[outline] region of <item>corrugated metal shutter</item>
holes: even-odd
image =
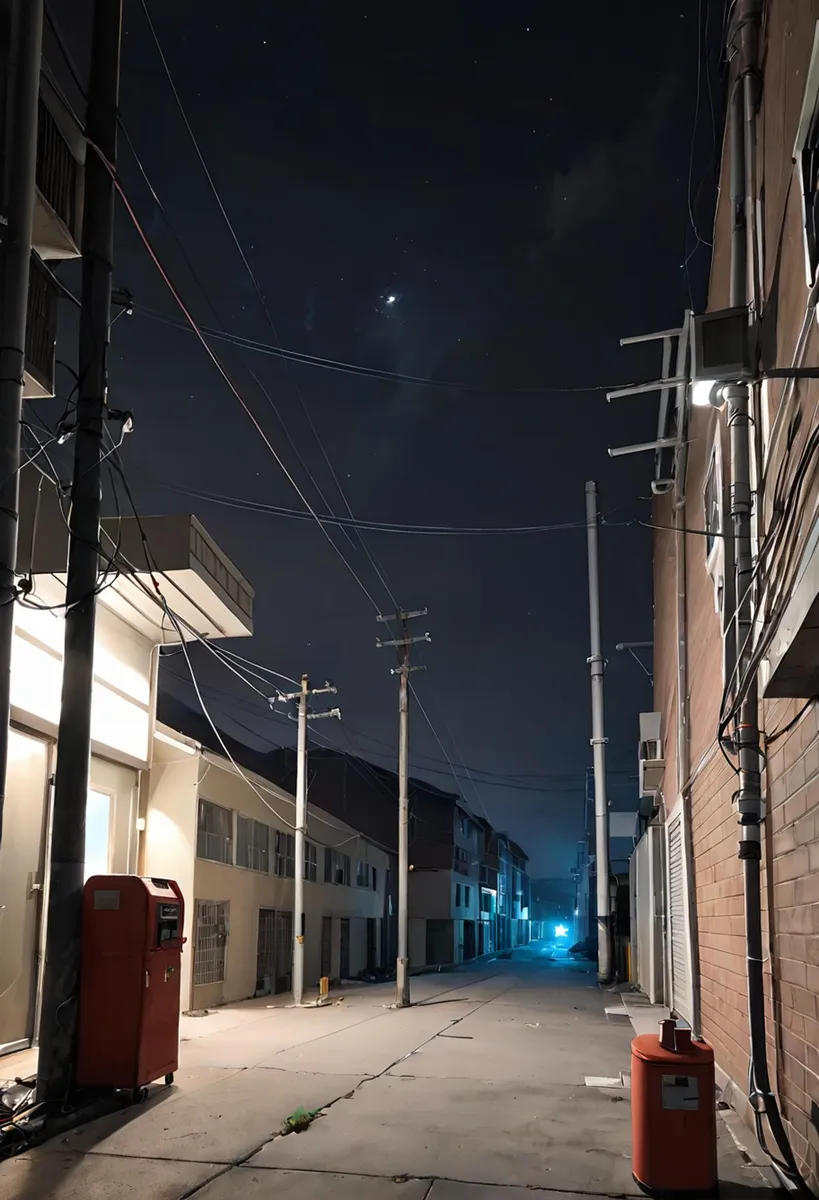
[[[668,862],[671,978],[674,1009],[684,1018],[690,1022],[691,1018],[690,1007],[691,981],[688,936],[687,909],[687,884],[685,866],[684,832],[681,813],[668,823]]]

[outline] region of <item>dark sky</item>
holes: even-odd
[[[537,3],[406,6],[258,0],[147,2],[176,87],[224,205],[267,301],[271,328],[188,138],[139,1],[127,0],[120,109],[128,134],[210,301],[203,296],[124,142],[120,142],[120,176],[145,231],[197,321],[307,354],[476,386],[473,392],[378,381],[213,345],[310,503],[326,511],[292,444],[336,512],[346,512],[311,421],[356,518],[413,524],[499,526],[583,520],[584,480],[597,478],[609,527],[601,532],[608,731],[614,806],[635,806],[637,712],[652,706],[648,679],[613,644],[652,636],[650,533],[633,522],[649,515],[650,455],[611,461],[606,447],[654,437],[657,397],[607,403],[601,391],[526,392],[535,388],[574,389],[655,375],[659,359],[618,345],[618,337],[677,325],[686,305],[702,306],[708,255],[691,228],[689,200],[702,237],[709,237],[715,152],[723,112],[718,53],[722,12],[701,2],[560,5]],[[525,536],[444,538],[372,533],[367,542],[403,607],[429,607],[425,674],[414,676],[421,700],[452,762],[491,773],[484,783],[462,782],[466,802],[523,843],[538,875],[566,875],[582,825],[582,792],[590,739],[585,531],[573,529]],[[124,211],[119,211],[114,277],[137,297],[135,314],[119,318],[112,332],[111,404],[135,413],[136,427],[123,452],[142,512],[194,511],[256,588],[256,635],[234,649],[289,675],[335,680],[345,722],[322,724],[320,733],[387,766],[394,761],[397,719],[392,660],[376,651],[374,610],[315,524],[229,508],[172,491],[180,486],[301,509],[302,503],[192,334],[149,319],[143,308],[181,319]],[[291,740],[292,724],[266,715],[263,703],[206,655],[193,655],[216,720],[259,745]],[[444,754],[416,706],[411,731],[412,768],[440,786],[452,784]],[[82,75],[87,63],[89,0],[54,0],[52,8]],[[334,532],[335,541],[383,612],[393,606],[361,546]],[[193,705],[181,657],[163,667],[163,684]],[[69,306],[61,314],[61,353],[71,361],[75,318]],[[258,376],[285,425],[289,438],[247,367]]]

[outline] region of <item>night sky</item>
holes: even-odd
[[[123,122],[171,224],[169,230],[124,139],[120,139],[120,177],[144,230],[197,322],[313,356],[473,386],[471,391],[365,378],[213,343],[213,347],[313,507],[346,515],[345,499],[357,519],[408,524],[493,527],[583,521],[585,479],[598,479],[606,527],[601,534],[607,717],[613,806],[636,807],[637,713],[652,706],[649,680],[614,643],[652,637],[651,538],[646,528],[652,456],[609,460],[606,448],[655,437],[657,396],[607,403],[599,387],[657,375],[657,350],[620,349],[619,337],[678,325],[685,307],[703,305],[714,176],[722,122],[719,8],[696,2],[448,4],[415,8],[359,3],[180,0],[147,3],[182,104],[267,305],[268,320],[189,140],[139,0],[126,0],[121,106]],[[535,876],[567,874],[582,827],[584,773],[591,760],[585,530],[498,537],[367,534],[368,546],[402,606],[430,608],[415,631],[433,634],[414,684],[446,753],[415,706],[411,731],[412,772],[454,788],[446,757],[454,762],[467,803],[525,846]],[[112,331],[110,404],[134,411],[136,426],[122,453],[142,513],[193,511],[256,588],[256,635],[232,648],[278,671],[336,682],[345,721],[319,726],[338,745],[389,767],[396,759],[397,705],[391,658],[376,650],[374,609],[316,525],[184,496],[179,487],[299,509],[304,506],[183,320],[124,211],[119,210],[114,281],[135,295],[135,313],[119,317]],[[291,742],[294,729],[204,652],[193,653],[214,720],[257,747]],[[89,0],[54,0],[51,8],[82,78],[87,64]],[[332,538],[383,612],[393,603],[359,542],[334,529]],[[181,655],[163,664],[162,685],[195,707]],[[60,356],[74,362],[76,314],[62,306]],[[82,105],[47,31],[46,51],[73,103]],[[76,287],[74,265],[60,275]]]

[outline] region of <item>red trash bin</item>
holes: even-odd
[[[689,1029],[677,1029],[671,1021],[665,1022],[662,1039],[654,1034],[638,1035],[632,1042],[632,1172],[636,1183],[649,1194],[714,1195],[718,1186],[716,1109],[714,1057],[713,1049],[702,1041],[692,1042]]]

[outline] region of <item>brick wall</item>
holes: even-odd
[[[813,705],[786,735],[774,736],[798,715],[802,700],[763,701],[759,724],[771,740],[764,782],[768,809],[763,838],[762,917],[766,951],[765,976],[769,1066],[796,1157],[815,1191],[819,1189],[819,716]],[[690,720],[690,783],[684,792],[692,852],[696,1001],[699,1029],[715,1049],[718,1065],[736,1086],[734,1103],[749,1116],[743,1101],[749,1066],[743,875],[737,855],[739,832],[733,801],[737,778],[715,743],[723,684],[722,637],[701,536],[686,535],[686,634]],[[808,308],[799,189],[792,152],[819,7],[819,0],[780,0],[766,5],[763,44],[764,93],[759,122],[759,180],[764,243],[762,312],[764,364],[790,364],[806,312],[811,329],[805,362],[819,362],[819,324]],[[667,808],[677,799],[672,744],[676,736],[674,534],[655,534],[655,705],[663,712],[667,767],[663,789]],[[721,438],[727,465],[725,414],[694,409],[691,422],[685,512],[686,528],[703,528],[703,485],[715,436]],[[715,225],[708,308],[727,308],[731,225],[725,151]],[[785,445],[776,428],[784,387],[772,383],[767,389],[768,414],[775,434],[767,446],[772,459],[760,491],[769,495]],[[802,426],[795,445],[817,426],[819,384],[811,382],[794,387],[786,415],[801,410]],[[807,536],[816,510],[809,504],[797,536]],[[671,524],[667,506],[654,508],[657,524]],[[762,537],[771,514],[763,503]],[[814,461],[814,492],[819,475]]]
[[[819,710],[814,704],[789,734],[771,744],[769,762],[769,864],[773,882],[769,909],[774,987],[777,1083],[794,1150],[816,1185],[819,1178],[819,926]],[[771,733],[786,726],[801,706],[790,700],[765,705],[766,724]]]

